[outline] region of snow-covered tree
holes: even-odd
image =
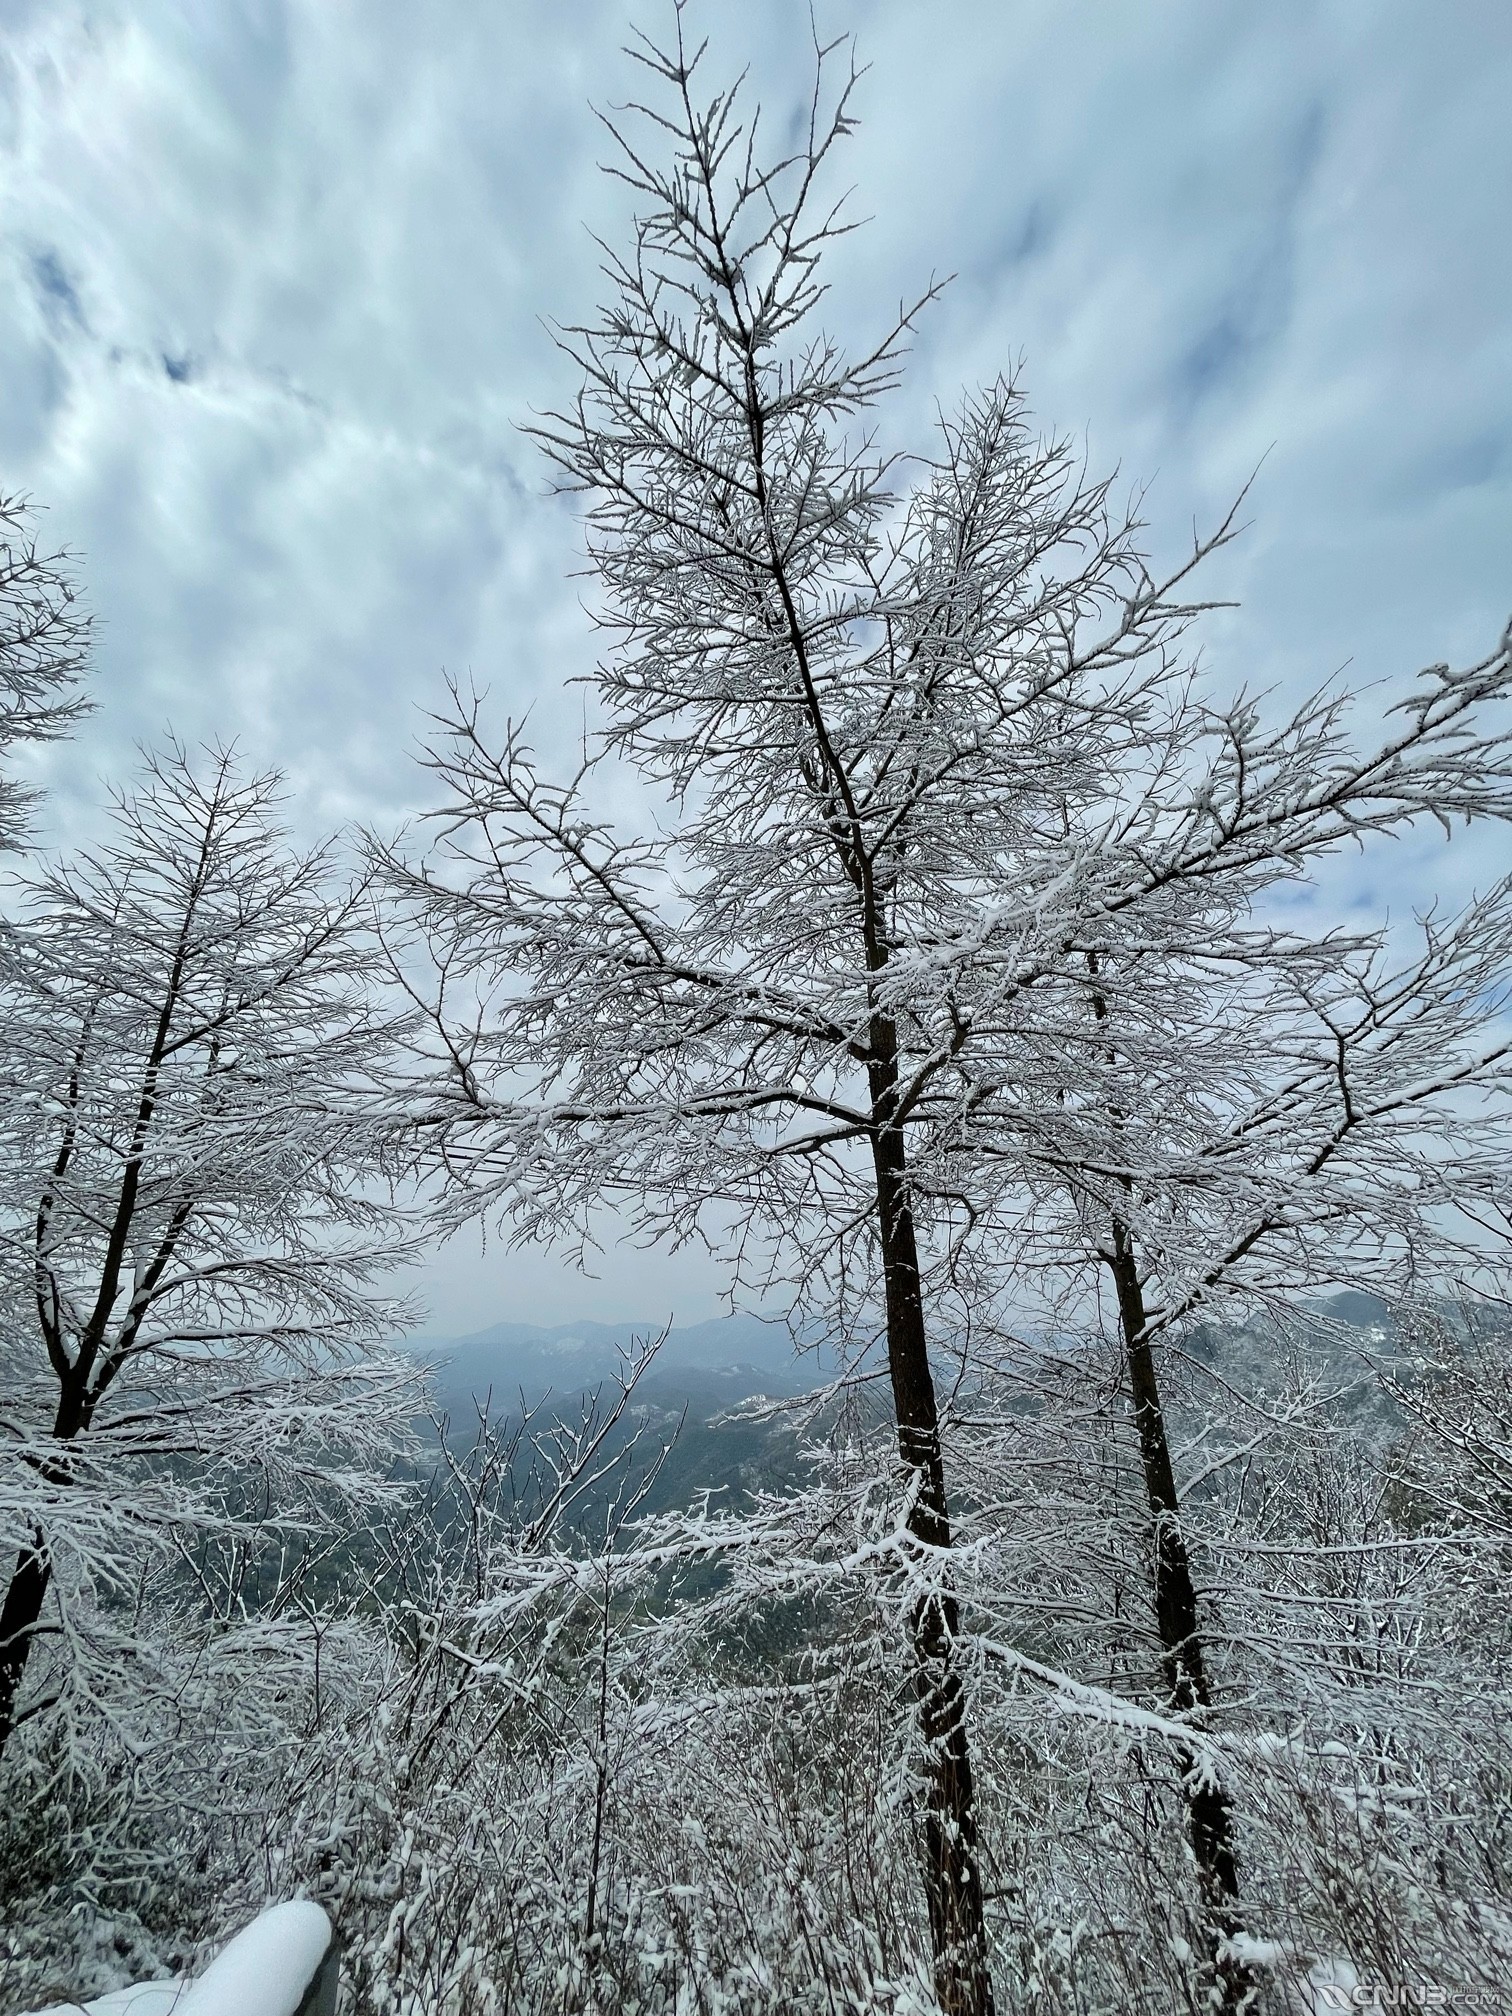
[[[381,1347],[404,1314],[376,1285],[408,1242],[383,1201],[381,1084],[395,1033],[377,1004],[364,886],[340,878],[330,848],[295,853],[279,830],[277,777],[243,775],[231,754],[168,748],[116,802],[106,838],[70,861],[19,877],[18,903],[0,941],[0,1258],[5,1314],[0,1432],[0,1749],[25,1714],[108,1706],[125,1671],[149,1669],[131,1598],[152,1555],[244,1529],[296,1533],[319,1501],[361,1501],[383,1468],[411,1401],[406,1373]]]
[[[1265,959],[1235,957],[1256,906],[1339,848],[1415,821],[1512,813],[1512,745],[1489,709],[1512,685],[1507,641],[1465,671],[1434,667],[1374,739],[1355,729],[1349,694],[1324,690],[1278,721],[1200,678],[1185,650],[1193,570],[1233,533],[1231,518],[1164,576],[1146,564],[1136,522],[1062,443],[1037,437],[1011,379],[967,399],[926,458],[890,458],[868,429],[896,380],[914,309],[853,359],[819,326],[823,259],[846,226],[823,193],[827,160],[849,124],[852,76],[829,92],[835,50],[820,51],[810,120],[790,154],[764,153],[734,90],[701,97],[680,8],[674,45],[638,51],[658,97],[611,129],[640,213],[628,251],[606,255],[611,297],[599,322],[562,336],[582,378],[577,403],[538,429],[566,484],[582,492],[608,650],[596,678],[603,739],[567,784],[544,780],[515,728],[493,747],[476,704],[460,697],[432,756],[444,798],[429,859],[388,862],[436,962],[429,1124],[453,1217],[496,1212],[522,1237],[589,1237],[593,1210],[611,1201],[645,1237],[711,1238],[730,1254],[735,1291],[781,1286],[844,1341],[860,1369],[878,1345],[892,1396],[901,1492],[890,1538],[917,1709],[926,1880],[938,1999],[951,2012],[991,2007],[959,1583],[939,1388],[953,1353],[1014,1281],[1086,1258],[1085,1225],[1041,1237],[1046,1184],[1118,1219],[1135,1170],[1108,1146],[1110,1120],[1147,1111],[1117,1088],[1147,1046],[1192,1024],[1180,990],[1236,972],[1235,997],[1270,987]],[[1285,1183],[1241,1142],[1226,1167],[1240,1174],[1211,1231],[1183,1246],[1182,1281],[1223,1258],[1222,1231],[1278,1256],[1332,1221],[1287,1203],[1325,1138],[1288,1137],[1284,1077],[1253,1093],[1292,1164]],[[1201,1707],[1175,1609],[1166,1620],[1169,1727]],[[1223,1106],[1179,1042],[1159,1054],[1179,1108]],[[621,766],[666,802],[626,833],[605,812]],[[1218,1916],[1232,1887],[1220,1837],[1198,1856]],[[1152,1137],[1148,1215],[1169,1192],[1170,1128]],[[1345,951],[1305,947],[1285,972],[1325,974]],[[1080,1114],[1082,1160],[1056,1144]],[[1003,1200],[1028,1193],[1033,1205],[1015,1226]],[[1151,1315],[1129,1309],[1136,1358]]]
[[[1440,1291],[1490,1259],[1477,1220],[1502,1188],[1512,1089],[1504,1006],[1512,923],[1504,884],[1454,918],[1427,919],[1419,952],[1395,955],[1384,932],[1307,936],[1268,923],[1253,897],[1236,916],[1226,908],[1222,878],[1186,882],[1157,936],[1146,927],[1134,947],[1110,938],[1089,957],[1081,1022],[1041,1028],[1032,1047],[1064,1057],[1063,1081],[1035,1112],[1022,1072],[1006,1115],[988,1098],[977,1102],[973,1213],[1018,1260],[1018,1295],[1055,1306],[1055,1285],[1096,1297],[1095,1268],[1106,1287],[1120,1344],[1123,1389],[1135,1428],[1150,1536],[1150,1615],[1158,1637],[1166,1709],[1205,1723],[1214,1698],[1197,1579],[1182,1515],[1182,1481],[1162,1398],[1161,1354],[1203,1313],[1232,1324],[1261,1309],[1305,1323],[1305,1298],[1342,1286],[1368,1287],[1396,1302]],[[1238,1933],[1239,1874],[1230,1803],[1216,1774],[1179,1755],[1199,1882],[1224,1936]],[[1275,879],[1296,880],[1294,865],[1280,863]],[[1196,1468],[1211,1478],[1211,1447]]]
[[[24,498],[0,492],[0,758],[18,743],[53,739],[66,733],[87,703],[77,688],[87,667],[91,624],[79,601],[67,553],[40,551],[36,542],[35,515]],[[24,831],[27,810],[35,793],[8,776],[0,778],[0,847],[14,847]]]

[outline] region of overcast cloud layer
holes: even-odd
[[[408,753],[445,668],[489,684],[502,714],[532,704],[547,746],[578,719],[562,683],[591,664],[593,640],[577,601],[575,528],[516,426],[567,388],[540,318],[582,319],[597,298],[592,230],[613,238],[620,211],[591,109],[627,95],[629,21],[664,24],[662,2],[287,0],[72,5],[0,0],[0,480],[48,506],[48,534],[80,551],[101,625],[97,714],[46,763],[51,839],[79,832],[136,739],[228,737],[289,773],[296,824],[310,837],[354,817],[390,826],[424,795]],[[1119,8],[1100,0],[820,0],[822,30],[853,29],[870,67],[845,168],[872,223],[835,267],[834,322],[857,332],[935,274],[957,276],[923,327],[895,428],[923,440],[933,409],[1018,359],[1045,425],[1088,437],[1093,462],[1144,480],[1157,551],[1216,515],[1264,455],[1246,539],[1211,584],[1244,604],[1210,625],[1208,661],[1224,683],[1301,688],[1337,671],[1398,686],[1424,662],[1484,655],[1512,611],[1512,12],[1503,1],[1160,0]],[[549,1262],[454,1254],[427,1281],[438,1333],[517,1320],[711,1314],[719,1281],[711,1266],[614,1257],[602,1282],[583,1282]],[[714,61],[748,61],[774,119],[795,106],[808,59],[808,9],[789,0],[705,3]],[[1501,871],[1507,848],[1443,859],[1428,835],[1354,871],[1341,900],[1409,906]]]

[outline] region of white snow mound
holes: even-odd
[[[192,1979],[157,1981],[117,1990],[83,2004],[58,2004],[36,2016],[41,2016],[121,2016],[296,2016],[332,1941],[332,1929],[324,1911],[313,1902],[299,1899],[266,1909],[223,1948],[202,1974]]]

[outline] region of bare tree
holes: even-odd
[[[1180,962],[1140,957],[1190,945],[1195,905],[1235,928],[1266,890],[1344,844],[1416,819],[1512,810],[1508,740],[1481,712],[1512,683],[1507,643],[1463,673],[1435,667],[1381,742],[1353,746],[1347,694],[1323,693],[1275,726],[1248,699],[1214,702],[1183,655],[1192,571],[1234,532],[1232,515],[1164,577],[1146,565],[1136,522],[1060,443],[1035,437],[1014,382],[994,384],[942,424],[933,460],[890,459],[863,429],[896,379],[914,308],[854,360],[819,329],[820,263],[847,225],[822,196],[823,169],[849,123],[854,71],[830,91],[836,48],[818,49],[811,114],[793,152],[763,154],[734,90],[699,98],[680,7],[673,46],[636,51],[659,96],[611,125],[618,174],[642,206],[629,251],[605,253],[611,298],[598,323],[561,336],[582,377],[577,403],[537,429],[567,484],[582,491],[608,649],[596,679],[603,741],[566,786],[542,780],[516,728],[491,749],[475,702],[459,696],[430,760],[445,793],[436,848],[419,867],[387,857],[435,962],[430,1124],[453,1218],[496,1211],[523,1237],[588,1236],[594,1206],[616,1200],[641,1235],[718,1240],[732,1256],[734,1292],[784,1283],[862,1354],[880,1339],[893,1402],[902,1489],[898,1534],[923,1770],[924,1862],[938,1997],[947,2011],[987,2011],[991,1993],[937,1367],[981,1303],[1045,1255],[1032,1213],[1005,1258],[998,1166],[1031,1173],[1053,1160],[1043,1128],[1083,1060],[1106,1059],[1088,976],[1148,974],[1151,1022]],[[602,810],[623,764],[671,811],[624,839]],[[1104,1138],[1115,1097],[1098,1062],[1092,1100]],[[1111,1206],[1123,1178],[1102,1157],[1094,1194]],[[1207,1859],[1225,1893],[1221,1842]],[[1173,1685],[1178,1715],[1198,1699]]]
[[[26,499],[0,492],[0,755],[21,742],[49,740],[65,734],[88,703],[76,689],[86,669],[92,624],[80,605],[66,552],[40,552],[35,538],[35,516]],[[22,835],[33,792],[9,777],[0,779],[0,846],[14,847]]]
[[[276,822],[277,778],[242,778],[232,756],[170,751],[148,759],[138,789],[117,799],[109,837],[71,863],[21,878],[22,912],[0,941],[4,1033],[0,1053],[0,1271],[7,1313],[0,1434],[0,1534],[14,1562],[0,1609],[0,1748],[23,1712],[90,1695],[102,1668],[90,1655],[91,1632],[115,1622],[130,1635],[128,1596],[146,1546],[234,1525],[238,1495],[297,1522],[300,1498],[368,1489],[359,1453],[385,1457],[405,1415],[409,1378],[377,1347],[404,1316],[373,1285],[407,1243],[372,1181],[380,1172],[382,1129],[373,1100],[394,1034],[375,1009],[363,887],[339,883],[328,848],[300,856],[285,847]],[[22,1679],[43,1636],[59,1642],[52,1689],[22,1711]]]

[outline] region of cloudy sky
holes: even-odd
[[[0,0],[0,485],[46,505],[48,535],[78,551],[101,625],[96,712],[72,745],[48,756],[49,839],[78,833],[138,739],[227,737],[289,773],[295,822],[311,836],[356,817],[391,826],[423,795],[409,752],[445,668],[490,685],[501,713],[533,705],[547,747],[578,719],[562,683],[591,664],[593,643],[571,580],[577,533],[517,425],[567,389],[542,318],[583,319],[597,298],[595,231],[612,240],[623,216],[592,112],[627,95],[629,24],[665,22],[665,0],[187,0]],[[1498,0],[834,0],[817,0],[822,31],[854,30],[868,71],[845,171],[871,224],[835,267],[834,321],[849,332],[938,274],[956,277],[921,332],[895,427],[927,430],[931,409],[1021,357],[1039,414],[1143,482],[1157,552],[1216,514],[1260,461],[1248,536],[1212,584],[1244,605],[1210,626],[1213,677],[1294,691],[1339,671],[1396,687],[1424,662],[1484,655],[1512,608],[1512,8]],[[712,1314],[719,1276],[708,1264],[614,1256],[596,1282],[569,1275],[549,1259],[449,1254],[426,1282],[440,1335],[493,1321]],[[792,0],[707,0],[696,10],[721,70],[748,62],[770,112],[784,114],[804,84],[810,19]],[[1350,900],[1406,904],[1490,878],[1506,859],[1422,838],[1358,872]]]

